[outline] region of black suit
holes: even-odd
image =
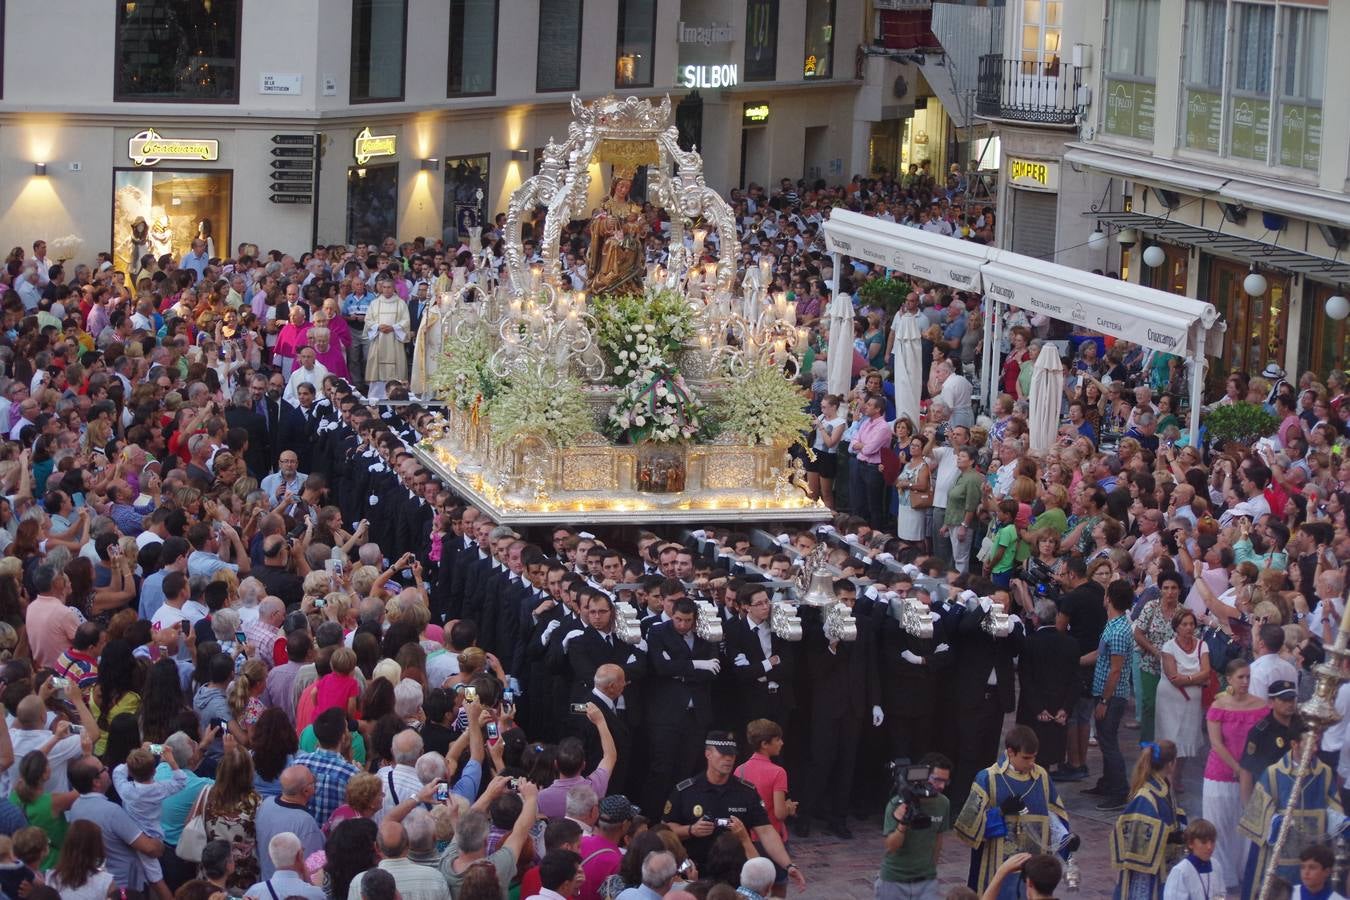
[[[274,468],[282,450],[290,450],[295,451],[299,459],[299,470],[307,473],[311,471],[312,457],[312,443],[309,439],[304,418],[297,409],[285,400],[276,401],[266,400],[268,412],[266,419],[270,438],[269,451]]]
[[[728,659],[734,672],[742,705],[740,726],[757,719],[769,719],[784,727],[795,704],[794,685],[798,646],[771,633],[769,618],[757,627],[748,619],[728,621],[724,626]],[[756,627],[769,633],[770,657],[778,656],[778,665],[768,666],[761,639],[755,632]]]
[[[592,702],[600,709],[614,743],[616,751],[616,762],[609,781],[609,793],[627,793],[627,782],[633,770],[629,764],[632,757],[632,731],[627,721],[627,711],[611,708],[608,698],[600,696],[596,691],[575,702]],[[603,757],[603,751],[598,728],[584,716],[568,714],[568,731],[583,740],[586,761],[585,771],[588,775],[597,768]]]
[[[1051,625],[1039,627],[1027,637],[1019,662],[1019,681],[1021,689],[1017,710],[1017,722],[1033,728],[1039,739],[1038,763],[1047,770],[1063,761],[1066,747],[1067,725],[1040,721],[1038,716],[1047,711],[1052,718],[1060,711],[1071,714],[1079,694],[1078,671],[1078,641]]]
[[[863,730],[870,725],[872,707],[880,704],[876,621],[855,607],[857,638],[854,642],[838,642],[832,649],[824,634],[822,616],[819,610],[803,607],[805,667],[809,673],[810,737],[810,760],[801,813],[817,815],[831,822],[842,822],[847,814],[852,796],[857,754]]]
[[[955,675],[956,766],[952,784],[952,808],[962,808],[976,773],[997,761],[1004,716],[1014,710],[1016,674],[1014,660],[1023,649],[1024,631],[1020,622],[1016,622],[1009,637],[995,639],[981,627],[986,614],[978,607],[973,611],[963,609],[958,627],[958,662]],[[988,684],[991,676],[997,681],[994,685]]]
[[[247,407],[229,406],[224,413],[228,428],[243,428],[248,434],[248,446],[244,455],[247,467],[252,475],[259,480],[272,471],[271,459],[268,452],[268,435],[265,418]]]
[[[568,641],[565,651],[571,674],[568,694],[570,703],[589,702],[595,673],[602,665],[611,664],[620,666],[629,680],[634,681],[640,678],[644,656],[639,649],[622,641],[611,635],[603,635],[593,627],[587,626],[582,633]]]
[[[646,727],[650,753],[644,803],[647,809],[661,809],[675,782],[692,774],[696,768],[712,717],[711,686],[716,677],[712,670],[695,667],[694,662],[718,659],[717,646],[690,633],[688,640],[676,631],[673,622],[663,622],[652,627],[647,636],[647,650],[651,676],[647,682]]]

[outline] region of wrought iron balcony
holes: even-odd
[[[985,117],[1053,125],[1071,125],[1076,123],[1079,111],[1077,98],[1081,80],[1080,69],[1057,60],[1052,64],[1007,60],[1000,54],[987,54],[980,58],[978,85],[976,95],[976,114]]]

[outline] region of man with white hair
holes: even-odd
[[[267,596],[257,605],[257,615],[254,621],[243,626],[247,639],[258,651],[258,655],[270,668],[285,664],[288,660],[285,636],[280,631],[285,619],[286,611],[284,602],[277,596]]]
[[[273,836],[267,846],[267,856],[274,869],[272,876],[251,886],[245,893],[246,900],[270,900],[274,897],[284,898],[299,897],[305,900],[324,900],[325,895],[322,889],[308,883],[302,843],[294,833],[282,832]]]
[[[378,568],[382,567],[383,561],[383,554],[381,549],[377,543],[371,542],[367,542],[360,547],[358,551],[359,564],[372,566]]]
[[[415,680],[408,678],[403,678],[394,687],[394,711],[409,727],[420,728],[424,717],[422,713],[423,692],[420,684]]]
[[[567,818],[576,822],[582,827],[583,835],[588,836],[592,834],[596,823],[599,817],[599,799],[594,789],[588,784],[578,784],[569,789],[566,796],[565,814]]]
[[[450,888],[452,896],[456,896],[461,888],[467,871],[477,861],[487,858],[493,865],[504,897],[516,873],[518,860],[537,818],[538,786],[525,778],[518,783],[522,806],[510,833],[501,840],[496,851],[488,856],[486,849],[490,823],[486,815],[476,810],[468,812],[460,818],[455,835],[440,866],[440,871]],[[490,783],[479,804],[489,804],[506,789],[510,780],[499,775]]]
[[[381,767],[376,773],[385,785],[382,814],[386,814],[405,799],[414,795],[423,788],[424,783],[418,776],[416,766],[423,753],[423,742],[419,733],[411,729],[406,729],[396,734],[392,741],[393,765]]]
[[[742,867],[740,875],[740,888],[737,892],[738,896],[746,897],[750,900],[763,900],[770,895],[776,877],[773,863],[765,857],[756,857],[747,860]]]
[[[969,380],[957,370],[950,360],[943,360],[938,366],[938,377],[941,383],[939,398],[951,411],[951,424],[971,426],[975,423],[972,404],[972,387]]]
[[[447,882],[436,869],[409,860],[410,837],[403,823],[386,819],[378,828],[376,846],[381,858],[377,868],[388,872],[394,877],[402,900],[450,900],[451,895]],[[360,896],[361,884],[365,873],[360,873],[352,880],[348,896]]]
[[[259,604],[267,595],[266,589],[256,577],[250,576],[241,581],[238,588],[239,604],[235,608],[239,612],[241,621],[246,627],[257,621]]]
[[[268,797],[259,808],[255,820],[256,837],[259,845],[266,843],[269,847],[272,837],[288,832],[298,839],[302,847],[301,855],[302,859],[324,847],[324,836],[308,809],[308,805],[316,790],[316,778],[304,765],[291,765],[280,774],[281,793],[280,797]],[[261,857],[261,874],[264,880],[270,879],[276,867],[275,859],[271,855]]]
[[[641,863],[641,884],[624,890],[618,896],[617,900],[651,900],[662,897],[670,892],[678,871],[674,855],[667,851],[650,852]]]

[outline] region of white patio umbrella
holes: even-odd
[[[893,376],[896,413],[897,418],[907,416],[917,428],[920,424],[920,403],[923,379],[921,334],[917,316],[913,315],[900,316],[894,341]]]
[[[829,321],[827,389],[830,394],[846,395],[852,386],[853,336],[854,309],[851,297],[847,294],[836,291],[827,309],[826,316]]]
[[[1058,349],[1054,344],[1047,342],[1043,346],[1034,364],[1031,387],[1029,433],[1030,448],[1033,453],[1045,453],[1053,447],[1057,439],[1064,383],[1063,366]]]

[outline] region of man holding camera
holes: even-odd
[[[793,862],[781,838],[770,823],[763,801],[754,785],[733,775],[738,745],[730,732],[710,731],[705,742],[706,769],[704,773],[677,783],[663,810],[662,819],[685,845],[690,858],[701,867],[718,833],[725,830],[742,835],[747,828],[757,837],[761,851],[800,888],[805,888],[805,878]]]
[[[942,834],[951,830],[949,799],[942,793],[951,779],[952,762],[940,754],[932,753],[924,757],[916,767],[896,762],[894,794],[888,802],[883,819],[885,853],[875,885],[876,900],[936,900],[940,895],[937,878],[937,862],[940,852]]]

